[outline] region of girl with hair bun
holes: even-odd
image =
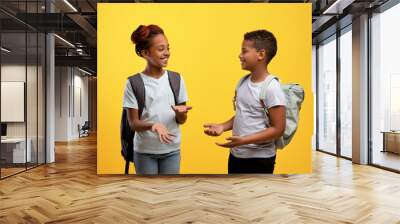
[[[131,40],[135,47],[136,54],[147,62],[146,66],[142,72],[128,78],[124,92],[123,106],[127,111],[128,122],[131,129],[135,131],[134,144],[134,163],[137,174],[179,174],[180,164],[180,153],[181,135],[179,126],[185,123],[187,119],[187,113],[192,107],[185,105],[188,99],[186,89],[183,78],[179,73],[163,69],[167,66],[170,55],[169,43],[162,29],[156,25],[140,25],[131,35]],[[138,94],[141,90],[143,94]]]

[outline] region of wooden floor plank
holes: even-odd
[[[56,163],[42,166],[0,181],[0,223],[180,223],[390,223],[400,223],[400,175],[369,166],[354,165],[349,161],[314,151],[313,160],[314,173],[307,175],[291,175],[287,176],[261,175],[214,176],[204,175],[161,177],[141,177],[117,175],[96,175],[96,137],[92,136],[80,140],[56,145]]]

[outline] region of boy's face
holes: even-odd
[[[250,40],[243,40],[242,45],[241,54],[240,52],[239,58],[241,62],[241,65],[242,69],[247,70],[251,70],[255,68],[260,62],[265,64],[266,57],[265,50],[257,50],[254,46],[254,41]]]
[[[163,34],[159,34],[155,36],[150,40],[150,46],[148,50],[144,50],[144,55],[143,53],[144,58],[148,61],[148,63],[152,64],[153,66],[162,68],[167,66],[169,57],[170,57],[169,44],[167,39]]]

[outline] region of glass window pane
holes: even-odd
[[[372,30],[372,56],[372,69],[371,86],[372,97],[371,102],[372,110],[371,117],[372,123],[371,127],[372,137],[372,163],[393,169],[400,170],[400,120],[399,101],[400,89],[399,85],[400,79],[400,66],[398,52],[400,52],[400,46],[398,41],[400,38],[400,33],[393,27],[398,27],[398,21],[400,21],[400,3],[392,8],[379,14],[374,15],[371,20]]]
[[[31,151],[30,156],[30,160],[27,164],[28,169],[29,168],[37,166],[38,162],[38,34],[36,30],[31,29],[27,29],[27,92],[26,97],[27,109],[27,142]],[[26,11],[32,24],[37,24],[38,17],[33,15],[39,12],[39,8],[38,1],[31,1],[27,2],[27,6]]]
[[[351,30],[341,35],[340,40],[340,104],[340,109],[341,131],[341,145],[340,149],[343,156],[351,158],[352,156],[352,34]]]
[[[26,74],[26,32],[3,32],[1,35],[1,46],[3,50],[1,50],[1,105],[1,122],[2,126],[1,155],[2,178],[25,170],[26,162],[30,157],[29,144],[26,144],[26,131],[25,108]],[[28,145],[28,151],[25,149]]]
[[[318,51],[318,149],[332,153],[336,153],[336,41],[334,37],[333,40],[319,46]]]
[[[45,107],[45,61],[46,57],[45,50],[45,36],[43,33],[39,33],[38,38],[38,95],[38,164],[42,164],[45,163]]]
[[[37,23],[35,13],[45,13],[45,0],[37,1],[0,1],[0,7],[22,19],[18,20],[0,11],[0,17],[8,22],[0,24],[1,64],[1,103],[0,110],[2,115],[1,119],[2,129],[2,139],[0,147],[0,177],[2,178],[16,173],[45,162],[45,65],[45,35],[34,28]],[[30,19],[32,26],[28,26],[20,20]]]
[[[37,134],[38,130],[37,119],[38,114],[37,111],[37,104],[38,90],[37,86],[38,82],[38,70],[37,66],[38,60],[38,52],[37,45],[38,37],[36,32],[27,32],[27,54],[28,52],[27,59],[27,92],[26,96],[27,106],[27,141],[29,145],[31,153],[29,154],[30,158],[28,164],[27,163],[28,168],[33,167],[37,165],[37,156],[38,158],[37,149]]]

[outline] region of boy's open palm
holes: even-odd
[[[233,137],[229,137],[225,139],[229,141],[225,143],[215,143],[219,146],[227,148],[231,148],[236,147],[242,145],[243,145],[244,141],[243,143],[243,137],[237,136],[231,136]]]
[[[222,125],[218,124],[205,124],[203,127],[205,128],[204,133],[211,136],[220,136],[224,131],[224,129]]]

